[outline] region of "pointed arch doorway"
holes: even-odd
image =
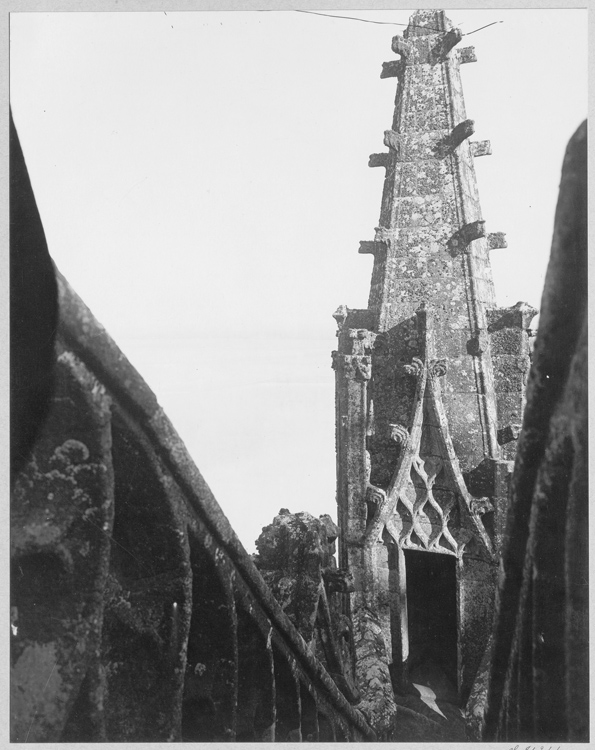
[[[409,680],[414,683],[426,684],[433,689],[438,688],[452,697],[457,689],[458,637],[457,604],[457,558],[451,555],[431,553],[423,551],[404,550],[406,577],[407,625],[409,647],[407,669]]]

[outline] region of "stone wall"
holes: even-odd
[[[62,276],[54,274],[19,143],[13,130],[11,170],[11,214],[13,293],[18,295],[10,350],[22,381],[13,384],[13,407],[14,433],[16,453],[11,500],[11,696],[10,737],[13,742],[324,741],[372,740],[377,737],[362,713],[353,707],[354,696],[341,655],[325,637],[342,576],[332,567],[330,547],[320,559],[316,551],[330,545],[334,527],[330,519],[317,530],[325,537],[313,542],[310,570],[327,603],[315,616],[321,646],[313,649],[295,627],[304,624],[284,612],[240,543],[208,487],[149,388]],[[49,350],[29,358],[29,347],[47,335],[47,312],[57,306],[59,312],[57,337],[49,336]],[[350,632],[344,622],[337,641]],[[36,273],[26,272],[30,261]]]
[[[587,284],[587,125],[583,123],[569,142],[564,161],[550,258],[542,300],[539,325],[527,389],[527,400],[513,476],[510,508],[504,540],[503,572],[499,590],[499,604],[484,738],[491,741],[587,742],[589,737],[588,562],[588,503]]]

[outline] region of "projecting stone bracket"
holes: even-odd
[[[464,64],[468,63],[477,62],[477,59],[474,46],[470,46],[457,50],[457,56],[460,64]]]
[[[468,119],[458,124],[447,137],[438,142],[435,148],[435,153],[438,158],[444,158],[455,150],[463,141],[471,136],[475,132],[474,125],[474,121]]]
[[[397,34],[392,40],[391,47],[393,52],[401,56],[405,60],[411,56],[412,50],[412,44],[404,40],[405,39]]]
[[[507,328],[517,328],[525,330],[529,333],[530,329],[529,327],[533,319],[538,312],[535,308],[524,302],[517,302],[514,306],[507,308],[499,308],[488,311],[488,332],[491,333]]]
[[[402,74],[405,66],[403,60],[397,60],[393,61],[386,62],[382,64],[382,70],[380,76],[381,79],[392,78],[396,77],[399,78]]]
[[[389,163],[389,153],[374,153],[369,156],[368,166],[373,168],[378,167],[382,167],[386,168]]]
[[[458,255],[465,251],[470,243],[475,240],[486,236],[485,227],[485,221],[479,220],[467,224],[462,227],[452,236],[448,242],[448,247],[452,254]]]
[[[441,62],[445,60],[452,48],[456,46],[461,40],[463,36],[461,30],[457,28],[454,28],[444,34],[434,46],[430,52],[434,62]]]
[[[504,445],[518,439],[521,429],[521,424],[510,424],[505,427],[498,430],[497,433],[497,440],[500,445]]]
[[[487,236],[487,242],[489,250],[503,249],[508,247],[506,239],[506,234],[502,232],[495,233],[489,233]]]
[[[492,154],[491,146],[491,142],[488,140],[484,140],[480,141],[471,141],[470,144],[471,155],[474,157],[478,157]]]
[[[393,37],[391,46],[394,53],[400,55],[401,59],[399,62],[403,67],[408,64],[437,64],[445,61],[453,47],[461,41],[463,35],[460,29],[454,28],[446,32],[437,35],[437,40],[430,49],[431,40],[422,40],[418,37],[414,41],[410,41],[399,35]],[[392,63],[384,63],[381,77],[390,77],[401,73]]]
[[[386,254],[387,250],[387,246],[385,242],[379,241],[373,240],[375,241],[361,241],[360,244],[359,251],[358,249],[359,254],[370,254],[376,257],[382,254]]]

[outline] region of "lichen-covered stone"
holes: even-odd
[[[588,612],[588,509],[587,264],[587,122],[581,125],[569,143],[564,160],[551,251],[527,391],[527,400],[511,486],[511,504],[505,534],[493,659],[491,665],[489,693],[483,738],[494,742],[532,741],[537,737],[543,742],[587,742],[589,735]],[[516,310],[517,319],[527,310]]]
[[[528,330],[531,307],[521,304],[497,311],[488,251],[505,245],[503,232],[489,233],[481,212],[473,158],[490,152],[489,142],[470,143],[475,124],[466,114],[459,67],[475,58],[472,49],[458,53],[454,48],[462,36],[440,10],[414,12],[406,31],[393,39],[393,51],[401,57],[397,65],[385,64],[382,76],[399,78],[393,122],[383,138],[388,152],[371,156],[370,165],[386,168],[379,222],[373,239],[361,243],[360,251],[374,255],[366,324],[356,323],[354,313],[345,307],[339,324],[338,349],[334,355],[336,378],[337,493],[341,564],[354,574],[354,590],[349,603],[353,622],[357,680],[364,711],[381,736],[390,736],[389,725],[398,733],[398,718],[391,679],[399,690],[407,690],[409,642],[407,561],[405,553],[440,554],[456,557],[456,582],[452,591],[459,669],[452,677],[463,700],[469,693],[491,629],[498,557],[507,500],[504,465],[514,452],[516,427],[520,422],[529,361]],[[355,328],[366,328],[366,350],[353,351]]]
[[[114,510],[113,499],[113,472],[111,460],[110,401],[105,391],[83,364],[69,352],[63,352],[58,359],[55,378],[56,388],[46,423],[38,438],[34,455],[16,480],[12,498],[12,518],[11,551],[13,578],[11,596],[12,617],[11,738],[14,742],[60,740],[72,706],[83,686],[85,676],[98,660],[104,610],[103,589],[107,575]],[[106,739],[100,723],[96,728],[96,740]]]

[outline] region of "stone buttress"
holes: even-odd
[[[503,233],[487,233],[478,197],[473,159],[491,153],[489,141],[473,141],[474,122],[467,118],[460,76],[460,64],[476,61],[473,48],[456,48],[462,36],[440,10],[414,12],[405,33],[393,39],[392,48],[400,59],[384,64],[381,78],[396,77],[398,86],[392,128],[384,133],[385,152],[370,156],[370,166],[386,169],[379,223],[373,240],[361,242],[359,252],[374,256],[368,309],[339,308],[334,316],[338,324],[338,351],[333,353],[336,387],[337,496],[340,533],[339,566],[353,573],[355,590],[343,602],[354,627],[355,674],[364,709],[380,735],[390,731],[396,711],[394,694],[408,691],[412,673],[431,658],[452,679],[460,701],[466,699],[486,646],[491,626],[498,554],[507,503],[508,480],[522,413],[529,354],[529,324],[536,311],[521,302],[509,309],[497,309],[488,253],[506,245]]]

